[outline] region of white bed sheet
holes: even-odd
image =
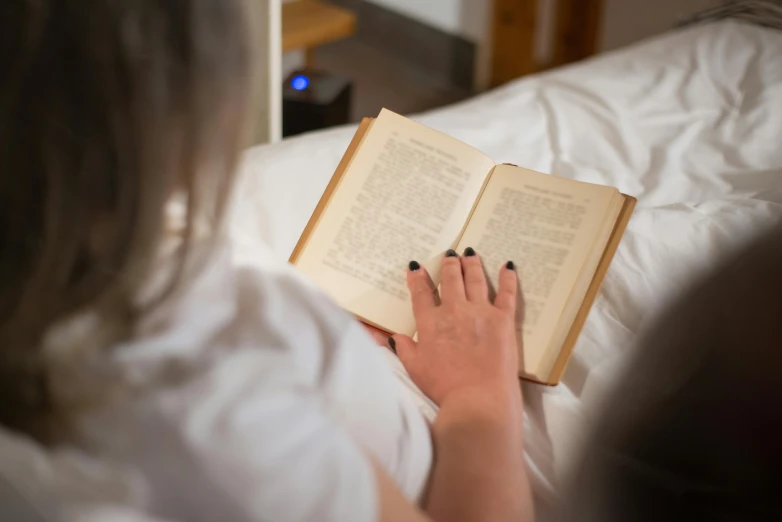
[[[496,162],[507,162],[565,177],[615,186],[638,199],[638,207],[588,319],[563,380],[557,388],[526,385],[528,456],[539,473],[536,485],[539,492],[556,492],[611,384],[649,318],[691,280],[691,276],[782,217],[782,33],[729,20],[676,31],[576,65],[529,77],[468,101],[415,117],[421,122],[456,137],[489,154]],[[308,135],[247,151],[231,227],[242,261],[256,262],[258,240],[263,240],[280,259],[287,259],[352,136],[355,125]]]

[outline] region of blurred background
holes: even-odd
[[[377,115],[382,106],[407,115],[456,102],[519,77],[607,52],[665,31],[699,11],[726,3],[722,0],[526,0],[281,0],[281,6],[270,5],[272,12],[279,9],[281,43],[280,47],[281,93],[273,86],[270,95],[283,98],[281,133],[285,136],[359,120],[363,117]]]

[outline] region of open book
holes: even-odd
[[[550,385],[558,384],[579,333],[635,205],[635,200],[613,188],[560,178],[506,164],[496,165],[490,158],[462,142],[384,109],[376,119],[364,119],[289,260],[341,305],[367,323],[386,332],[414,335],[416,328],[406,284],[408,261],[415,260],[424,265],[438,285],[441,260],[447,249],[475,248],[495,289],[500,267],[510,259],[516,264],[525,299],[525,320],[518,322],[518,338],[523,341],[520,377]]]

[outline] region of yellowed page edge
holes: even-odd
[[[305,249],[311,235],[317,226],[321,216],[326,209],[333,195],[339,186],[346,171],[367,133],[370,129],[375,118],[363,118],[346,151],[339,163],[332,177],[300,237],[289,258],[289,262],[295,265],[302,251]]]
[[[596,298],[628,225],[638,199],[623,193],[624,202],[610,238],[588,290],[574,321],[565,340],[549,376],[542,384],[554,386],[559,383],[565,371],[582,329],[586,322],[589,313]]]
[[[604,224],[601,229],[581,267],[577,278],[558,320],[556,329],[553,335],[537,370],[538,376],[550,374],[558,358],[566,338],[589,288],[594,274],[598,267],[619,217],[624,203],[624,197],[615,189],[616,193],[606,210],[603,220]]]

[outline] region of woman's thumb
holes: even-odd
[[[396,334],[388,338],[389,345],[403,363],[407,360],[414,356],[417,343],[409,336],[401,334]]]

